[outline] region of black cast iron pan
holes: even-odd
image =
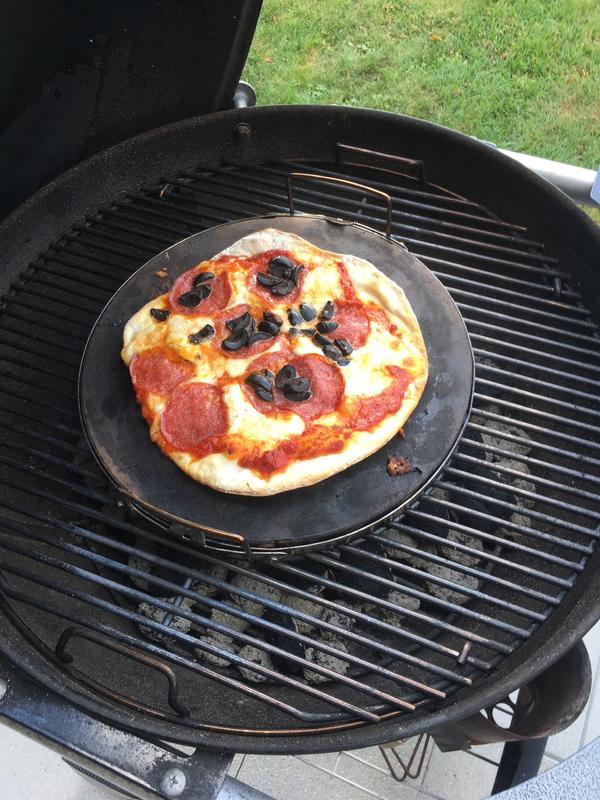
[[[324,545],[364,533],[413,502],[443,468],[457,444],[470,412],[474,379],[473,353],[462,317],[446,290],[427,268],[398,243],[362,225],[310,215],[271,215],[228,223],[196,234],[158,254],[129,278],[106,305],[90,334],[81,364],[79,384],[80,411],[85,434],[97,460],[120,492],[144,514],[168,527],[173,535],[236,552],[277,553]],[[155,272],[168,267],[170,279],[253,232],[269,227],[295,233],[321,248],[365,258],[402,286],[420,323],[429,356],[429,379],[420,403],[404,428],[404,438],[397,436],[377,453],[339,474],[314,485],[269,497],[257,498],[221,493],[195,482],[176,467],[149,439],[147,425],[139,410],[127,370],[120,357],[124,324],[141,306],[158,293]],[[402,476],[390,477],[385,470],[389,452],[408,457],[417,470]]]

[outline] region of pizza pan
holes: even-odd
[[[360,535],[413,502],[445,466],[458,442],[470,413],[474,381],[474,359],[467,331],[455,303],[437,278],[399,243],[360,224],[311,215],[270,215],[232,222],[203,231],[169,247],[138,270],[118,290],[101,313],[89,337],[82,360],[79,378],[79,402],[83,427],[93,453],[115,486],[139,511],[169,528],[171,534],[200,544],[242,553],[282,553],[323,545]],[[369,458],[317,484],[268,497],[258,498],[222,493],[195,482],[168,459],[150,439],[127,370],[120,357],[123,328],[129,318],[148,300],[163,292],[155,273],[167,268],[171,280],[200,261],[212,257],[241,238],[266,227],[298,234],[319,248],[366,258],[403,288],[419,322],[429,355],[429,378],[420,403],[404,427],[404,436],[397,436]],[[405,475],[390,477],[385,470],[388,454],[407,457],[416,469]]]

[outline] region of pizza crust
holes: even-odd
[[[412,380],[408,386],[400,410],[386,417],[369,431],[355,431],[342,451],[323,455],[310,459],[293,461],[284,469],[265,478],[221,453],[214,453],[199,459],[185,452],[169,452],[169,457],[193,479],[223,492],[255,496],[266,496],[311,485],[340,472],[376,452],[398,433],[417,406],[428,379],[427,353],[418,322],[402,288],[367,261],[352,255],[341,255],[321,250],[295,234],[266,229],[249,235],[215,256],[229,255],[250,256],[266,251],[280,249],[292,252],[298,261],[309,260],[317,254],[342,259],[359,299],[365,303],[373,303],[383,309],[388,318],[402,333],[402,364],[410,364]],[[160,305],[159,298],[149,302],[132,317],[125,327],[122,357],[127,365],[139,349],[144,349],[160,326],[155,326],[148,309]],[[149,403],[156,413],[150,428],[151,439],[160,442],[160,412],[165,402],[155,395]],[[325,299],[340,293],[334,285],[324,286],[319,285],[320,299],[314,299],[303,290],[301,299],[321,307]],[[250,301],[253,294],[244,286],[234,287],[235,300],[229,304],[236,305]],[[230,359],[229,364],[233,373],[242,374],[255,356],[245,359]],[[179,323],[195,331],[204,324],[204,319],[199,315]],[[302,422],[296,414],[290,414],[289,436],[296,434]],[[298,342],[297,352],[317,352],[309,340]],[[362,347],[352,353],[359,364]],[[254,409],[240,391],[241,401]],[[277,351],[279,345],[275,345],[265,352]],[[359,373],[355,382],[360,384],[362,377]],[[328,422],[328,417],[323,417],[318,423]],[[264,421],[266,416],[255,411]],[[368,364],[368,351],[364,357]]]

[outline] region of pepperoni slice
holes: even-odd
[[[310,378],[312,397],[308,400],[299,402],[287,399],[281,390],[275,389],[275,399],[273,403],[261,400],[250,386],[244,383],[244,392],[255,407],[263,413],[267,414],[276,411],[292,411],[307,421],[316,419],[335,410],[339,405],[344,394],[345,382],[340,369],[337,365],[320,355],[313,354],[290,357],[284,351],[266,355],[253,361],[245,377],[250,373],[264,369],[270,369],[275,373],[286,363],[292,364],[300,377]]]
[[[198,266],[183,273],[176,279],[169,293],[169,304],[173,312],[188,315],[202,315],[221,310],[227,306],[231,295],[231,286],[226,272],[222,271],[211,281],[212,291],[210,295],[194,307],[187,307],[178,302],[178,298],[193,289],[193,279],[198,273],[210,271],[218,262],[204,262]]]
[[[261,285],[257,279],[258,272],[267,273],[269,261],[275,256],[282,255],[289,257],[296,264],[300,263],[293,256],[290,252],[282,250],[270,250],[248,259],[248,276],[247,285],[251,292],[268,301],[269,304],[278,303],[284,303],[291,304],[295,303],[299,296],[302,289],[303,282],[307,271],[305,267],[298,272],[297,279],[297,284],[290,293],[284,296],[279,296],[271,292],[268,288]]]
[[[262,310],[253,310],[247,305],[242,304],[228,309],[212,319],[217,334],[213,337],[213,346],[218,350],[220,354],[228,358],[248,358],[263,352],[273,346],[273,344],[281,339],[281,335],[276,336],[253,343],[250,347],[246,346],[234,351],[227,350],[220,345],[223,340],[231,335],[231,331],[227,327],[226,322],[240,316],[246,312],[250,312],[256,320],[262,319]]]
[[[180,387],[173,392],[163,412],[161,419],[161,430],[167,442],[178,450],[193,450],[208,438],[225,434],[229,425],[227,409],[224,402],[221,389],[211,384],[193,382]]]
[[[159,347],[134,355],[130,365],[130,374],[136,391],[148,391],[164,395],[168,394],[180,383],[191,378],[194,372],[194,366],[189,362],[181,358],[170,348]]]
[[[360,301],[335,300],[336,311],[332,320],[338,323],[338,328],[331,334],[331,338],[342,338],[347,340],[355,349],[364,345],[369,334],[370,328],[369,320],[365,309]]]

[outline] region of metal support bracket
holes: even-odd
[[[6,661],[0,660],[0,686],[7,685],[4,694],[0,691],[0,723],[6,723],[28,736],[38,738],[84,774],[88,774],[103,783],[141,800],[154,800],[158,798],[177,798],[181,800],[216,800],[219,794],[234,754],[199,749],[189,756],[173,747],[151,742],[131,733],[120,730],[93,718],[52,692],[31,681]],[[230,783],[227,796],[232,797]]]

